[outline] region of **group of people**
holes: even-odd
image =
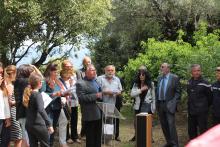
[[[122,105],[122,99],[121,94],[122,90],[122,86],[119,78],[115,76],[115,68],[112,64],[105,67],[105,74],[97,77],[95,66],[91,62],[90,57],[86,56],[83,60],[83,68],[80,70],[75,70],[70,60],[64,60],[61,64],[61,70],[59,71],[58,65],[54,63],[50,63],[46,68],[43,74],[34,66],[29,64],[20,65],[18,68],[12,64],[4,68],[1,62],[0,67],[0,133],[0,146],[8,147],[11,141],[14,141],[14,147],[37,147],[40,142],[40,146],[50,147],[54,146],[54,136],[58,125],[59,142],[61,147],[67,147],[69,143],[78,142],[76,143],[81,143],[80,137],[82,137],[86,136],[86,147],[97,147],[101,146],[102,121],[101,118],[102,114],[100,109],[96,103],[98,101],[115,105],[119,110]],[[79,137],[77,129],[78,115],[78,109],[79,103],[81,107],[82,121],[81,133]],[[114,120],[116,125],[115,140],[120,141],[119,137],[119,119]],[[49,97],[50,101],[48,104],[48,98]]]
[[[165,147],[179,147],[178,137],[176,129],[175,118],[175,113],[177,110],[177,105],[180,101],[181,93],[180,79],[177,75],[170,73],[170,65],[167,63],[162,63],[160,67],[161,74],[157,80],[157,86],[155,89],[153,83],[151,80],[150,75],[146,68],[147,67],[142,66],[139,68],[137,76],[131,91],[131,95],[134,99],[134,106],[135,114],[145,112],[152,114],[157,110],[162,129],[166,142]],[[220,112],[219,108],[220,104],[220,67],[216,67],[216,77],[217,81],[213,84],[209,84],[202,76],[202,70],[200,64],[192,64],[191,67],[191,79],[189,79],[186,85],[188,103],[187,101],[188,109],[188,131],[189,139],[191,140],[208,130],[208,119],[209,109],[212,105],[212,122],[213,126],[220,124]],[[135,135],[131,140],[131,141],[135,141]]]
[[[5,67],[0,62],[0,146],[9,146],[11,141],[14,141],[14,147],[37,147],[40,142],[40,146],[50,147],[54,145],[54,135],[58,124],[59,140],[60,146],[67,147],[67,142],[70,143],[76,142],[81,143],[77,130],[78,114],[78,106],[80,106],[82,117],[80,137],[86,136],[86,147],[101,147],[102,141],[103,114],[96,102],[101,102],[115,106],[120,111],[122,104],[123,81],[115,73],[115,65],[106,65],[103,75],[97,76],[96,69],[88,56],[83,59],[83,69],[79,70],[74,69],[72,63],[68,60],[62,61],[60,73],[57,63],[50,63],[46,68],[43,75],[35,66],[27,64],[22,65],[17,68],[13,64]],[[177,109],[177,105],[180,100],[181,92],[180,80],[177,75],[170,73],[170,65],[167,63],[162,63],[160,67],[161,73],[157,80],[157,86],[154,85],[149,72],[144,65],[139,68],[131,90],[131,95],[134,99],[134,104],[133,106],[135,115],[142,112],[154,114],[157,110],[163,133],[167,143],[164,147],[178,147],[179,145],[175,122],[175,113]],[[202,77],[201,67],[198,63],[191,66],[191,72],[192,78],[187,82],[188,106],[188,131],[190,140],[196,137],[208,129],[208,116],[209,108],[212,104],[213,120],[213,125],[220,124],[220,111],[218,108],[220,105],[220,67],[216,67],[216,73],[217,81],[211,85]],[[119,134],[119,119],[114,119],[114,135],[116,141],[120,141]],[[47,106],[45,100],[47,96],[51,98],[50,102]],[[134,141],[136,136],[130,140]],[[134,120],[134,126],[136,125]]]

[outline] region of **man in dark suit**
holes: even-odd
[[[81,106],[82,118],[82,119],[85,123],[86,135],[86,147],[101,147],[101,135],[102,129],[101,112],[97,104],[96,103],[97,100],[101,100],[102,96],[101,89],[99,85],[96,81],[96,71],[95,66],[91,64],[86,67],[85,76],[84,80],[79,80],[76,84],[76,91],[77,95],[79,98],[79,102]]]
[[[161,69],[161,73],[162,75],[158,77],[158,84],[156,94],[157,108],[161,125],[163,133],[165,137],[167,144],[163,146],[166,147],[177,147],[179,146],[178,142],[178,138],[176,129],[175,120],[175,114],[177,106],[177,104],[180,99],[181,93],[179,80],[178,76],[171,73],[170,72],[170,67],[168,63],[163,63],[160,68]]]

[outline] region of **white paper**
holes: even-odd
[[[73,88],[69,88],[71,89],[68,89],[64,91],[63,92],[64,96],[66,94],[72,93],[73,92]]]
[[[104,124],[104,134],[109,135],[113,135],[114,131],[114,125],[110,124]]]
[[[45,108],[49,105],[52,100],[52,99],[47,93],[43,92],[41,92],[41,93],[43,100],[44,104],[44,108]]]

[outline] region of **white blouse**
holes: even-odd
[[[1,89],[0,92],[0,119],[5,119],[10,118],[10,108],[8,100],[8,97],[7,97],[3,95],[3,91]]]

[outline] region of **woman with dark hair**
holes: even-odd
[[[28,147],[29,145],[28,140],[28,136],[25,128],[26,116],[26,111],[25,102],[28,100],[23,100],[24,89],[28,86],[28,79],[31,74],[31,73],[35,72],[41,75],[42,76],[40,72],[34,65],[28,64],[22,64],[24,65],[20,65],[17,70],[16,79],[14,85],[14,90],[16,111],[16,120],[18,120],[21,126],[22,132],[22,147]]]
[[[58,69],[58,65],[53,63],[50,63],[47,67],[44,73],[45,80],[42,85],[41,91],[45,92],[46,93],[53,99],[51,103],[47,106],[46,111],[48,115],[52,122],[54,130],[56,130],[56,128],[60,114],[62,106],[61,102],[62,90],[62,84],[58,77],[58,72],[57,74]],[[54,133],[50,135],[50,146],[53,146],[54,138],[54,134],[56,133]]]
[[[22,147],[28,147],[29,145],[28,140],[28,136],[25,128],[26,116],[26,109],[24,105],[23,104],[23,96],[24,90],[28,85],[28,79],[30,75],[34,70],[31,66],[27,64],[23,64],[18,67],[17,72],[16,79],[14,85],[14,92],[15,98],[16,104],[15,102],[16,108],[16,118],[19,122],[22,130]]]
[[[151,114],[155,112],[156,107],[155,106],[155,91],[154,84],[151,79],[151,77],[145,66],[140,66],[137,76],[132,88],[130,96],[134,98],[134,104],[133,108],[135,112],[135,117],[137,113],[145,112]],[[130,140],[131,141],[135,141],[135,136]],[[136,125],[134,120],[134,127]]]

